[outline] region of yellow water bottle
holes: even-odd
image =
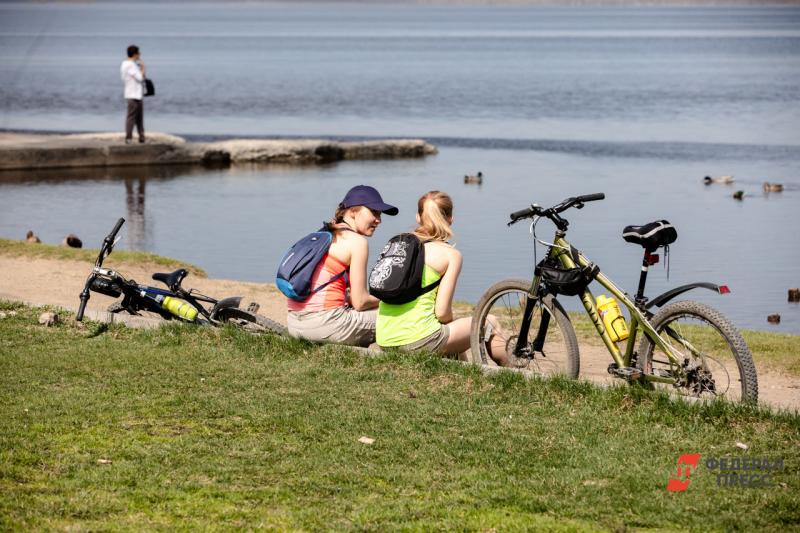
[[[162,308],[167,310],[174,315],[190,322],[194,321],[198,313],[197,309],[187,302],[173,297],[160,295],[155,299],[160,302]]]
[[[616,300],[612,297],[607,297],[604,295],[597,296],[597,306],[599,314],[611,339],[616,342],[628,339],[629,333],[625,319]]]

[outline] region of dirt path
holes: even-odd
[[[85,262],[0,256],[0,298],[37,305],[49,304],[75,310],[79,302],[78,296],[91,268],[90,264]],[[185,287],[196,289],[213,297],[244,296],[244,304],[254,301],[260,304],[260,313],[283,324],[287,321],[284,298],[271,284],[253,283],[227,280],[198,278],[190,275],[183,283]],[[755,354],[759,385],[759,399],[773,406],[800,410],[800,379],[769,371],[760,366]],[[604,347],[583,344],[581,348],[581,378],[602,383],[615,382],[606,371],[610,358]],[[126,277],[149,283],[153,272],[159,271],[157,267],[145,265],[127,265],[115,264],[110,260],[106,266],[119,269]],[[87,309],[101,311],[115,300],[93,292]]]

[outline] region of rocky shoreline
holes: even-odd
[[[245,163],[322,164],[345,160],[375,159],[418,158],[438,153],[436,147],[420,139],[397,139],[358,141],[338,141],[317,139],[235,139],[213,142],[189,142],[180,137],[161,133],[150,133],[146,143],[125,144],[122,133],[99,133],[58,135],[11,133],[0,133],[0,170],[23,170],[32,169],[185,164],[220,166]]]

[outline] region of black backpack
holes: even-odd
[[[368,282],[369,293],[385,303],[398,305],[408,303],[439,286],[440,279],[425,287],[422,287],[422,276],[425,260],[423,243],[414,234],[404,233],[392,237],[384,247],[370,273]]]

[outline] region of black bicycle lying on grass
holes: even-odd
[[[82,321],[91,291],[122,300],[115,302],[108,307],[110,313],[120,313],[125,312],[131,315],[140,315],[142,311],[154,313],[167,320],[179,319],[187,322],[218,326],[228,323],[239,325],[249,330],[270,332],[283,334],[287,331],[284,326],[262,315],[257,314],[258,304],[252,303],[245,309],[240,308],[242,297],[236,296],[218,300],[200,293],[192,289],[186,290],[180,285],[189,272],[185,269],[179,269],[171,273],[154,273],[152,278],[165,284],[167,289],[140,284],[131,279],[127,279],[117,271],[102,266],[104,261],[111,253],[118,240],[117,235],[125,220],[120,218],[101,246],[95,265],[86,281],[84,288],[80,295],[80,305],[76,317],[77,321]]]

